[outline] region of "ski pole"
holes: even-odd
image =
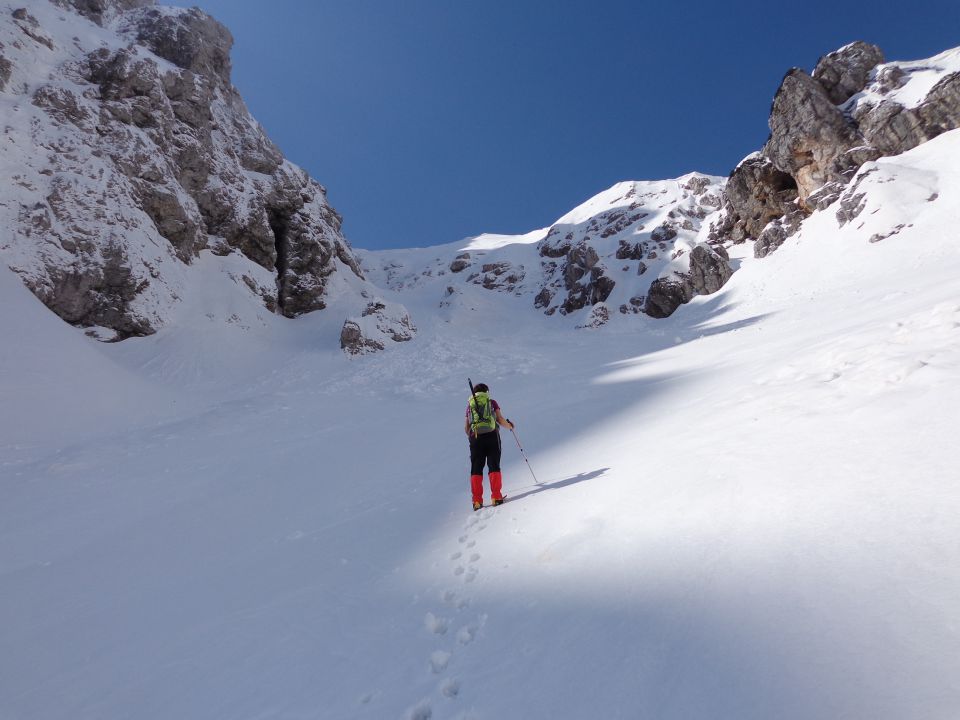
[[[534,479],[536,484],[539,485],[540,484],[536,477],[534,472],[515,432],[512,421],[508,417],[507,421],[511,424],[511,432],[514,437],[520,451]]]

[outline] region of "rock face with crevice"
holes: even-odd
[[[150,0],[33,0],[0,22],[0,90],[18,101],[21,111],[6,128],[13,141],[0,150],[8,167],[19,168],[10,179],[17,190],[6,197],[0,210],[15,238],[4,250],[4,260],[49,307],[71,324],[113,331],[112,340],[151,333],[166,322],[191,283],[203,282],[189,269],[202,254],[237,256],[252,265],[238,286],[255,295],[266,309],[291,317],[326,307],[329,277],[338,272],[362,278],[355,256],[340,232],[341,219],[327,202],[325,189],[301,169],[287,161],[250,114],[230,80],[232,36],[224,26],[200,10],[159,7]],[[32,154],[15,149],[33,147]]]
[[[959,67],[957,49],[925,61],[886,64],[881,49],[859,40],[821,58],[811,74],[796,67],[786,74],[774,98],[769,119],[771,134],[763,149],[745,159],[730,175],[723,215],[714,222],[710,237],[712,243],[754,241],[757,257],[767,255],[798,230],[805,215],[834,203],[862,165],[883,156],[899,154],[960,125],[960,72],[949,69]],[[931,88],[925,87],[932,73],[941,75]]]

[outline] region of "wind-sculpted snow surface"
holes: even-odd
[[[214,282],[208,298],[184,297],[181,317],[161,333],[112,344],[96,343],[49,314],[5,267],[0,277],[0,344],[0,618],[0,717],[53,720],[271,718],[653,718],[669,720],[952,717],[960,703],[960,497],[956,489],[960,395],[960,252],[960,131],[952,131],[897,157],[865,164],[842,197],[812,215],[772,256],[757,260],[744,243],[731,248],[737,271],[715,294],[698,296],[666,320],[639,314],[595,332],[572,331],[587,311],[547,317],[533,307],[543,231],[523,242],[503,237],[398,254],[372,270],[399,288],[365,300],[392,317],[398,295],[417,319],[417,338],[357,361],[338,349],[343,317],[363,317],[344,293],[333,294],[328,310],[290,320],[268,313],[244,330],[250,307],[234,308]],[[468,377],[484,382],[515,426],[538,484],[508,434],[502,438],[505,505],[471,511],[464,420]],[[465,279],[503,261],[526,271],[512,292]],[[241,318],[233,323],[208,321],[197,310],[206,305]],[[216,278],[210,266],[242,256],[195,259],[196,270]],[[471,267],[450,268],[466,252]]]
[[[324,188],[285,159],[247,111],[230,79],[230,33],[202,11],[156,7],[150,2],[64,2],[61,9],[45,0],[0,5],[0,101],[6,122],[0,160],[10,183],[0,199],[0,216],[8,233],[0,243],[3,261],[17,272],[34,293],[67,322],[93,330],[107,339],[149,334],[170,321],[179,302],[207,281],[194,267],[200,254],[243,257],[239,270],[219,269],[230,277],[236,293],[253,294],[266,309],[291,317],[327,306],[329,277],[337,273],[359,276],[358,266],[340,231],[340,219],[326,201]]]

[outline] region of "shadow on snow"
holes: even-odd
[[[558,489],[597,478],[607,472],[610,468],[600,468],[600,469],[584,473],[580,473],[574,476],[550,483],[541,483],[530,486],[524,486],[517,489],[534,488],[522,493],[509,496],[510,501],[513,502],[544,491]]]

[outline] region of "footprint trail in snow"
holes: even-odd
[[[458,546],[447,555],[451,565],[451,575],[458,586],[445,589],[440,595],[445,611],[458,614],[455,618],[446,617],[441,611],[430,610],[425,615],[423,624],[425,631],[438,638],[446,638],[446,644],[433,650],[427,658],[426,666],[430,674],[440,678],[433,697],[421,701],[408,709],[404,716],[405,720],[428,720],[434,716],[434,701],[454,702],[460,695],[462,688],[460,680],[451,673],[451,666],[455,667],[457,654],[464,651],[477,637],[487,618],[485,613],[472,618],[461,617],[470,605],[470,597],[464,590],[478,578],[483,555],[476,549],[477,537],[487,526],[493,511],[489,509],[483,509],[470,516],[457,540]],[[457,627],[456,632],[449,632],[452,627]]]

